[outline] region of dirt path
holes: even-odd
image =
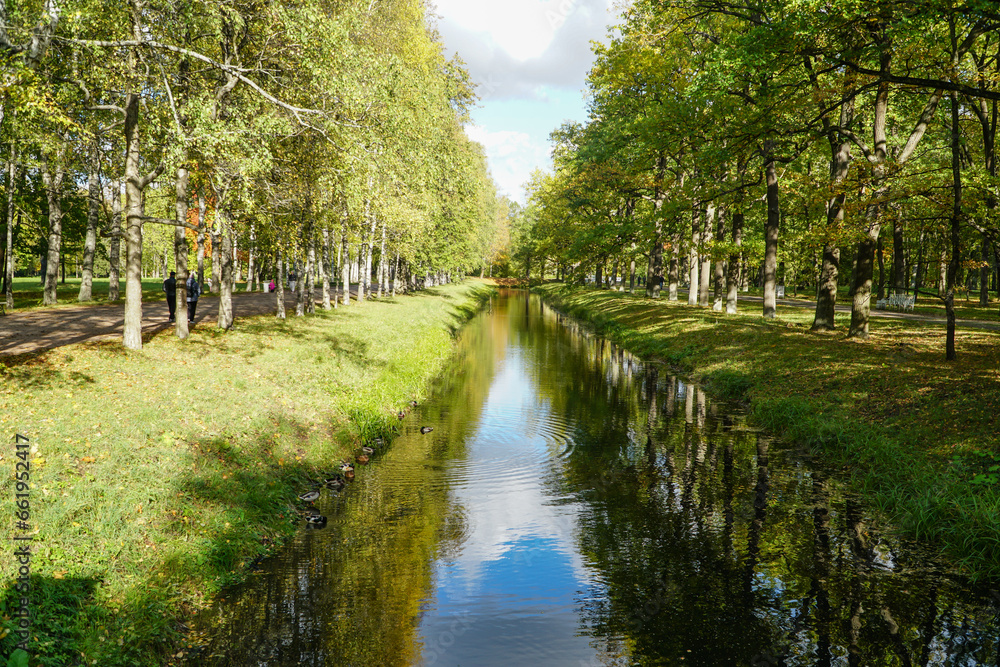
[[[0,356],[26,354],[86,341],[122,339],[124,309],[121,304],[108,305],[88,305],[34,310],[22,313],[14,312],[0,318]],[[276,295],[269,293],[256,292],[252,293],[238,292],[233,294],[234,317],[274,314],[276,310]],[[145,337],[173,329],[174,324],[169,321],[166,300],[143,304],[142,330]],[[217,320],[219,299],[218,295],[204,295],[198,302],[194,327],[214,326]],[[294,313],[295,303],[287,290],[285,296],[286,312]],[[183,305],[178,303],[180,313],[184,312]]]

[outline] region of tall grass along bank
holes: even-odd
[[[763,320],[758,304],[741,304],[742,315],[731,316],[666,300],[655,301],[623,293],[550,284],[535,289],[549,304],[594,326],[598,332],[644,357],[664,360],[724,397],[746,402],[756,423],[791,441],[807,445],[831,463],[849,467],[854,485],[879,512],[903,534],[936,544],[973,579],[1000,580],[1000,446],[997,411],[1000,400],[1000,334],[988,331],[959,331],[959,362],[944,362],[944,327],[940,324],[894,320],[874,322],[871,339],[862,343],[845,338],[849,314],[838,320],[836,333],[811,333],[812,310],[784,308],[775,320]]]
[[[161,665],[184,655],[182,619],[227,584],[244,577],[248,564],[283,543],[300,524],[296,496],[354,452],[363,438],[390,437],[409,401],[417,398],[451,355],[453,334],[493,289],[480,282],[471,281],[390,299],[374,300],[303,318],[258,317],[239,320],[232,333],[199,326],[185,342],[164,331],[150,340],[141,353],[126,352],[118,342],[76,344],[29,356],[1,358],[0,422],[11,444],[3,449],[0,462],[9,472],[2,483],[5,502],[14,504],[16,453],[23,451],[30,468],[30,517],[14,535],[31,538],[30,591],[25,597],[17,588],[18,561],[4,558],[0,655],[10,655],[19,641],[19,612],[23,596],[31,611],[28,648],[34,665]],[[29,447],[15,450],[14,433],[28,437]]]

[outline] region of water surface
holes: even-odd
[[[340,494],[326,494],[316,505],[330,520],[323,530],[306,530],[213,609],[214,641],[200,661],[215,665],[461,665],[465,667],[503,665],[997,665],[1000,593],[972,588],[913,545],[888,537],[870,521],[863,500],[849,495],[838,475],[747,426],[739,409],[717,402],[655,364],[645,364],[522,293],[510,292],[495,300],[461,332],[457,357],[429,399],[404,421],[403,433]]]

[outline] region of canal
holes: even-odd
[[[455,360],[426,401],[404,419],[402,433],[340,492],[324,491],[316,506],[329,520],[323,529],[303,529],[291,544],[223,598],[203,619],[213,638],[197,662],[210,665],[503,666],[676,665],[997,665],[1000,593],[971,586],[916,546],[893,537],[871,520],[863,500],[848,493],[842,474],[748,426],[738,407],[720,403],[659,365],[640,361],[520,291],[501,294],[461,331]]]

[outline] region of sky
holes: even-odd
[[[525,198],[522,186],[535,168],[551,168],[549,133],[567,120],[586,121],[585,78],[593,62],[590,41],[606,41],[607,25],[615,21],[614,0],[435,0],[438,25],[448,57],[456,53],[465,62],[474,81],[478,84],[479,106],[472,111],[472,123],[465,128],[469,137],[485,146],[492,174],[501,192],[522,203]]]

